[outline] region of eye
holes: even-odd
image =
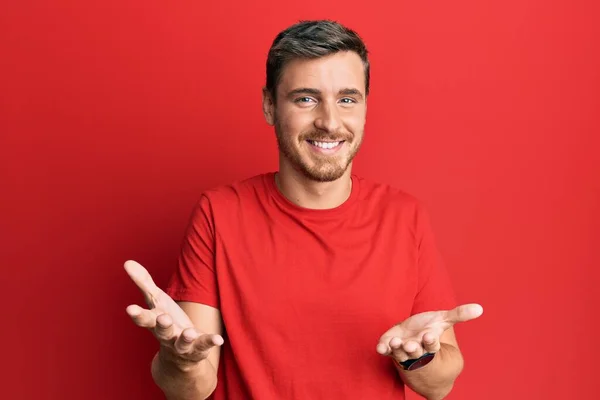
[[[345,98],[340,99],[340,103],[341,102],[344,104],[351,104],[356,103],[356,100],[347,97]]]
[[[312,98],[304,96],[305,97],[300,97],[295,100],[296,103],[299,103],[306,104],[312,101],[315,101]]]

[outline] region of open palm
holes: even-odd
[[[144,309],[136,305],[131,305],[127,308],[127,312],[131,317],[136,316],[143,322],[145,327],[150,328],[154,328],[157,318],[164,314],[168,315],[172,321],[175,333],[178,337],[186,328],[193,328],[193,324],[187,315],[176,302],[155,284],[150,274],[144,267],[137,263],[129,260],[124,266],[128,274],[141,291],[144,296],[149,309]]]
[[[174,300],[155,284],[152,278],[146,269],[135,261],[126,261],[125,270],[141,291],[144,296],[149,309],[145,309],[136,305],[129,305],[126,310],[136,325],[149,329],[159,341],[165,356],[181,365],[190,363],[192,364],[204,360],[212,347],[219,346],[223,343],[223,338],[219,335],[207,334],[196,330],[193,323],[185,312]]]
[[[425,312],[413,315],[390,329],[382,336],[377,346],[377,350],[380,354],[393,356],[400,361],[404,361],[410,358],[417,358],[426,353],[433,353],[438,351],[440,347],[440,338],[444,332],[459,322],[465,322],[477,318],[482,314],[483,310],[481,306],[477,304],[465,304],[457,307],[451,310],[435,311]]]

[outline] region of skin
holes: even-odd
[[[325,209],[337,207],[347,200],[352,190],[351,172],[353,161],[363,143],[367,109],[364,68],[359,56],[352,52],[341,52],[321,58],[306,60],[295,60],[286,65],[276,90],[276,99],[263,89],[263,113],[268,124],[274,127],[279,150],[279,171],[275,177],[277,185],[282,194],[299,206],[312,209]],[[134,305],[128,307],[127,312],[135,324],[151,331],[160,343],[160,349],[153,362],[152,373],[155,381],[170,400],[207,398],[216,386],[220,349],[223,342],[221,317],[218,310],[201,304],[175,302],[155,285],[146,268],[133,261],[127,261],[124,266],[127,272],[146,298],[147,309]],[[379,338],[375,351],[393,360],[403,381],[415,391],[430,400],[442,399],[448,394],[463,367],[463,361],[453,329],[454,324],[478,318],[484,310],[477,304],[466,304],[451,310],[432,311],[415,315],[392,327]],[[436,353],[432,362],[415,371],[405,371],[398,366],[398,362],[420,357],[424,352]],[[322,149],[314,142],[320,142],[322,147],[338,144],[334,149]]]
[[[147,270],[137,262],[130,260],[123,264],[126,272],[142,293],[149,308],[143,308],[137,305],[128,305],[126,312],[137,326],[147,329],[155,336],[161,346],[154,358],[151,369],[153,378],[169,400],[190,400],[207,399],[217,386],[217,373],[220,355],[220,347],[223,343],[221,314],[217,309],[201,304],[186,302],[177,303],[155,284]]]
[[[263,91],[263,110],[267,123],[274,126],[279,149],[279,172],[276,177],[279,189],[288,199],[300,206],[315,209],[336,208],[350,196],[352,161],[358,152],[363,141],[367,110],[367,102],[364,69],[360,56],[353,52],[341,52],[326,57],[306,60],[295,60],[287,65],[278,86],[275,100],[267,91]],[[453,329],[454,324],[471,320],[480,316],[484,310],[477,304],[466,304],[455,309],[418,314],[391,328],[382,335],[376,347],[378,353],[392,358],[397,366],[399,362],[418,358],[426,352],[436,353],[435,361],[426,366],[428,375],[405,371],[399,366],[398,370],[405,383],[418,393],[429,399],[443,398],[451,389],[463,366],[463,361]],[[326,142],[344,141],[335,151],[323,152],[311,144],[311,140]],[[436,381],[435,376],[443,377]]]
[[[317,209],[333,208],[344,202],[351,192],[351,177],[352,162],[363,142],[367,108],[364,69],[359,56],[353,52],[344,52],[313,60],[295,60],[287,64],[277,87],[277,102],[267,91],[263,91],[263,111],[268,124],[274,126],[279,149],[279,171],[277,175],[277,182],[283,194],[292,201],[303,207]],[[343,141],[335,150],[324,152],[310,143],[309,139],[329,143]]]

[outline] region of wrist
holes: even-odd
[[[429,400],[439,400],[445,397],[452,389],[455,380],[459,375],[463,365],[462,356],[458,348],[446,343],[442,343],[440,349],[435,355],[430,362],[420,368],[413,370],[404,370],[395,362],[398,373],[404,384],[423,397]]]
[[[151,372],[152,377],[155,383],[165,394],[167,399],[192,399],[190,398],[205,399],[215,390],[217,383],[217,372],[208,359],[205,359],[198,362],[177,363],[170,357],[163,354],[159,351],[155,355],[152,361]]]
[[[423,367],[432,362],[435,357],[437,353],[424,353],[421,357],[404,361],[394,360],[398,368],[403,371],[411,371],[419,369]]]
[[[153,361],[153,365],[156,364],[157,369],[165,372],[169,375],[177,374],[192,375],[206,373],[207,367],[209,363],[207,359],[205,359],[198,361],[187,360],[175,354],[169,349],[161,347],[161,349],[156,354]]]

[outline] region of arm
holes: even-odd
[[[433,359],[429,363],[422,367],[411,371],[406,371],[395,363],[396,367],[401,378],[407,386],[420,395],[429,400],[438,400],[442,399],[450,393],[455,381],[463,369],[464,361],[456,340],[453,327],[444,332],[440,338],[440,348]]]
[[[427,214],[422,211],[416,219],[417,270],[416,270],[418,286],[410,316],[384,333],[377,346],[377,353],[392,357],[402,381],[417,393],[429,400],[441,400],[452,390],[455,381],[463,369],[464,362],[453,329],[454,324],[472,320],[482,316],[483,308],[478,304],[466,304],[456,307],[453,293],[448,275],[435,245]],[[406,370],[398,363],[420,358],[424,353],[434,353],[435,355],[429,363],[413,370]]]
[[[450,323],[439,326],[435,330],[432,320],[426,320],[422,326],[417,326],[415,332],[428,332],[430,339],[435,339],[432,345],[424,344],[423,335],[418,334],[412,338],[414,344],[409,344],[409,350],[411,345],[417,350],[413,353],[397,351],[400,360],[419,358],[424,351],[436,353],[433,359],[427,364],[416,370],[406,371],[395,362],[402,381],[414,391],[429,400],[442,399],[450,392],[456,379],[463,369],[463,358],[457,342],[452,324],[470,319],[463,314],[450,316]],[[417,257],[417,267],[418,291],[413,304],[412,315],[434,310],[449,310],[456,307],[456,301],[448,273],[436,244],[429,214],[424,208],[420,207],[417,211],[415,221]],[[448,312],[443,312],[439,315],[443,321],[448,316]],[[475,310],[473,316],[479,311]]]
[[[404,383],[416,392],[429,400],[439,400],[444,398],[451,390],[456,379],[463,369],[463,358],[459,349],[453,330],[455,324],[472,320],[482,316],[483,308],[478,304],[465,304],[450,310],[425,312],[414,315],[388,330],[381,338],[377,346],[377,350],[380,354],[390,356],[395,364],[400,376]],[[435,355],[431,361],[422,367],[412,370],[405,371],[398,363],[413,359],[419,359],[424,353],[434,353]]]
[[[218,308],[219,304],[214,254],[215,233],[211,204],[206,196],[202,196],[194,209],[186,230],[178,263],[165,292],[175,300],[185,316],[196,331],[221,335],[223,330],[222,317]],[[152,375],[156,384],[162,389],[168,400],[206,399],[216,389],[220,352],[220,346],[210,346],[204,357],[200,357],[200,361],[193,363],[181,363],[181,360],[171,358],[172,353],[167,346],[162,346],[152,362]]]
[[[128,306],[126,311],[136,325],[150,330],[160,343],[160,350],[153,359],[151,371],[156,384],[161,388],[169,400],[197,400],[207,398],[215,389],[217,382],[217,371],[219,359],[219,348],[223,343],[221,317],[219,311],[215,308],[197,303],[177,303],[165,292],[157,287],[147,270],[137,262],[127,261],[124,266],[128,274],[144,295],[149,308],[145,309],[135,304]]]
[[[217,383],[217,374],[220,356],[220,346],[215,346],[210,349],[205,359],[197,363],[182,364],[172,357],[170,350],[162,345],[154,358],[152,364],[152,375],[155,382],[161,389],[168,400],[191,400],[206,399],[215,390]],[[197,330],[201,332],[209,332],[220,335],[222,334],[222,324],[220,312],[215,308],[201,304],[189,302],[179,302],[179,306],[187,315]]]

